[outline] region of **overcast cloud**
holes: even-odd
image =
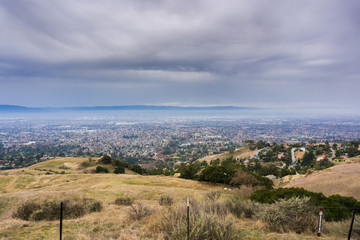
[[[181,1],[87,0],[1,0],[0,5],[0,104],[13,104],[29,106],[78,106],[152,104],[203,105],[225,105],[271,107],[322,107],[359,109],[360,69],[360,1],[306,0],[275,0]]]

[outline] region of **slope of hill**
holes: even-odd
[[[208,191],[217,190],[222,192],[221,200],[229,199],[229,197],[242,195],[245,190],[237,189],[226,191],[222,185],[211,184],[165,176],[148,176],[124,174],[86,174],[80,167],[85,158],[60,158],[37,164],[27,168],[14,170],[0,171],[0,239],[59,239],[59,226],[58,221],[25,221],[13,218],[12,214],[20,205],[28,200],[54,200],[59,201],[63,199],[82,198],[92,198],[103,203],[103,211],[92,213],[80,218],[64,221],[63,232],[64,239],[125,239],[129,240],[142,239],[162,239],[161,234],[153,230],[158,213],[140,221],[129,220],[127,213],[130,207],[114,205],[115,199],[122,196],[130,196],[159,213],[166,211],[166,207],[160,206],[158,202],[160,195],[165,194],[173,196],[176,204],[184,202],[184,197],[196,198],[203,201]],[[254,220],[233,218],[233,222],[243,239],[314,239],[314,234],[302,235],[291,233],[282,234],[267,231],[262,228],[262,224]],[[322,239],[339,239],[335,237],[325,237]],[[66,171],[61,175],[60,170]]]
[[[232,153],[228,152],[226,152],[218,154],[209,155],[202,158],[198,159],[199,162],[206,161],[208,164],[212,161],[210,160],[214,160],[218,159],[223,160],[227,158],[232,157],[236,159],[242,158],[253,157],[256,151],[251,151],[250,149],[243,147],[241,147],[237,149]]]
[[[343,164],[326,169],[321,171],[317,171],[311,174],[307,175],[298,175],[292,176],[290,175],[283,178],[275,180],[275,185],[278,187],[301,187],[311,191],[321,192],[328,196],[331,195],[338,194],[346,196],[351,196],[360,201],[360,163],[352,163],[350,164]]]

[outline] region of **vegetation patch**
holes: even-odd
[[[229,211],[230,212],[235,216],[239,218],[253,218],[258,212],[260,208],[261,204],[252,201],[246,200],[248,201],[242,201],[238,199],[234,198],[231,200],[229,200],[225,203]]]
[[[316,217],[314,214],[314,209],[309,202],[310,198],[308,197],[302,198],[296,197],[288,199],[282,199],[272,204],[265,205],[262,210],[258,212],[258,216],[266,225],[269,230],[281,232],[286,232],[293,231],[297,233],[302,233],[307,231],[312,232],[316,227]]]
[[[27,184],[29,184],[35,180],[34,176],[24,175],[19,177],[16,180],[16,184],[15,188],[19,189],[23,189],[29,185]]]
[[[221,191],[209,191],[211,192],[207,192],[206,195],[206,199],[210,200],[211,201],[215,201],[219,199],[221,195]]]
[[[174,202],[174,200],[172,196],[168,195],[161,195],[159,199],[159,204],[163,206],[171,206]]]
[[[140,220],[145,217],[148,216],[149,216],[154,212],[150,208],[146,206],[139,202],[135,204],[130,206],[130,208],[128,211],[128,215],[130,219],[135,220]]]
[[[255,201],[262,203],[274,203],[282,199],[289,199],[295,197],[308,197],[311,205],[318,208],[320,207],[324,208],[324,216],[325,220],[330,221],[339,221],[347,219],[351,217],[353,208],[360,208],[360,202],[352,197],[346,197],[338,195],[334,195],[327,197],[321,193],[313,192],[306,190],[302,188],[280,188],[273,190],[265,189],[261,189],[256,191],[252,194],[250,198]]]
[[[6,198],[2,197],[1,199],[0,197],[0,214],[2,214],[3,210],[8,206],[9,202],[10,201]]]
[[[40,203],[37,201],[27,201],[20,206],[13,214],[13,218],[17,218],[28,221],[52,221],[56,220],[60,218],[60,201],[45,201]],[[102,210],[102,206],[101,202],[90,199],[84,199],[80,200],[63,200],[63,219],[72,219],[79,218],[89,213],[94,212],[99,212]]]
[[[134,202],[134,198],[130,197],[120,197],[116,199],[115,202],[116,205],[126,205],[128,206],[133,204]]]
[[[221,203],[199,203],[195,201],[192,201],[190,209],[190,239],[195,240],[211,239],[214,240],[228,240],[239,239],[234,228],[232,221],[227,215],[226,207]],[[185,205],[181,205],[174,210],[170,209],[160,217],[156,225],[159,231],[165,234],[164,240],[178,240],[186,239],[187,233],[187,211]]]

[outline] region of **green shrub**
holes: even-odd
[[[313,231],[316,227],[316,218],[313,207],[309,203],[309,197],[301,198],[295,197],[293,198],[280,200],[272,204],[268,204],[263,207],[262,211],[259,211],[257,216],[264,222],[269,230],[281,232],[286,232],[293,231],[297,233],[300,233],[308,231]]]
[[[13,214],[13,218],[19,218],[24,220],[37,221],[44,221],[42,220],[52,221],[56,220],[60,218],[60,201],[45,201],[41,203],[31,202],[26,202],[19,207]],[[100,202],[90,199],[84,199],[80,200],[63,200],[63,219],[72,219],[81,217],[89,213],[94,212],[98,212],[102,210],[102,205]]]
[[[130,197],[120,197],[116,199],[115,202],[116,205],[132,205],[134,202],[134,198]]]
[[[123,167],[117,167],[116,169],[115,167],[114,173],[117,174],[124,174],[125,172],[125,168]]]
[[[197,177],[197,173],[200,171],[201,167],[200,163],[196,162],[192,163],[181,163],[178,169],[178,171],[180,174],[180,178],[189,179],[194,179]]]
[[[204,181],[208,182],[217,183],[229,184],[234,174],[234,170],[233,169],[229,169],[224,166],[208,166],[204,168],[199,175],[198,178],[199,181]]]
[[[262,203],[273,203],[282,199],[289,199],[293,197],[310,197],[309,203],[313,206],[320,207],[324,208],[324,216],[325,220],[330,221],[339,221],[347,219],[351,217],[352,208],[360,208],[360,202],[352,197],[346,197],[338,195],[334,195],[326,197],[321,193],[319,193],[308,191],[302,188],[280,188],[275,190],[261,189],[256,191],[252,194],[250,198],[255,201]]]
[[[206,195],[206,199],[210,200],[211,201],[215,201],[219,199],[221,195],[221,191],[209,191],[211,192],[207,192]]]
[[[171,206],[174,202],[174,201],[173,197],[172,197],[168,195],[161,195],[159,199],[159,203],[160,205]]]
[[[80,166],[82,168],[87,168],[91,166],[91,163],[89,161],[85,161],[81,163]]]
[[[101,166],[97,166],[95,172],[98,173],[108,173],[109,172],[107,168]]]
[[[133,220],[139,220],[143,218],[152,214],[153,212],[149,207],[145,206],[141,203],[137,203],[135,204],[130,206],[130,208],[128,211],[128,216]]]
[[[99,160],[103,163],[106,164],[111,164],[112,162],[112,160],[110,156],[106,154]]]

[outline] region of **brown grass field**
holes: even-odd
[[[212,161],[210,160],[214,160],[218,159],[223,160],[227,158],[232,157],[236,159],[246,158],[251,157],[253,157],[256,151],[251,151],[250,149],[243,147],[236,149],[232,154],[228,152],[226,152],[218,154],[209,155],[202,158],[198,159],[198,161],[206,161],[208,164]]]
[[[338,194],[345,196],[351,196],[360,201],[360,163],[356,163],[356,158],[348,159],[348,163],[344,163],[324,170],[318,171],[308,175],[301,175],[287,176],[281,179],[277,179],[274,184],[278,187],[301,187],[311,191],[320,192],[324,193],[327,196],[331,195]]]
[[[163,193],[174,197],[176,204],[184,202],[186,197],[203,200],[206,193],[211,190],[218,190],[222,191],[221,201],[228,199],[235,195],[247,198],[252,190],[247,188],[224,191],[224,186],[164,176],[144,176],[132,174],[85,174],[84,169],[80,169],[80,163],[87,160],[83,158],[60,158],[37,164],[27,168],[14,170],[0,171],[0,239],[59,239],[59,221],[41,221],[37,222],[20,220],[12,218],[12,214],[17,207],[27,200],[57,200],[86,197],[101,201],[103,205],[103,211],[89,214],[81,218],[70,220],[64,220],[63,231],[63,239],[124,239],[128,240],[137,239],[163,239],[162,233],[155,231],[156,219],[165,207],[159,206],[158,199]],[[314,239],[314,234],[276,233],[264,229],[260,221],[232,218],[239,233],[239,239],[296,240],[303,239]],[[121,196],[130,196],[135,198],[137,202],[141,202],[154,210],[156,213],[139,221],[130,220],[126,214],[129,207],[115,205],[114,200]],[[343,239],[335,233],[329,233],[321,239]],[[53,174],[65,170],[64,174]],[[353,184],[353,190],[358,188]]]
[[[306,152],[301,151],[297,151],[293,154],[295,155],[295,159],[298,160],[298,159],[302,160],[305,153]]]

